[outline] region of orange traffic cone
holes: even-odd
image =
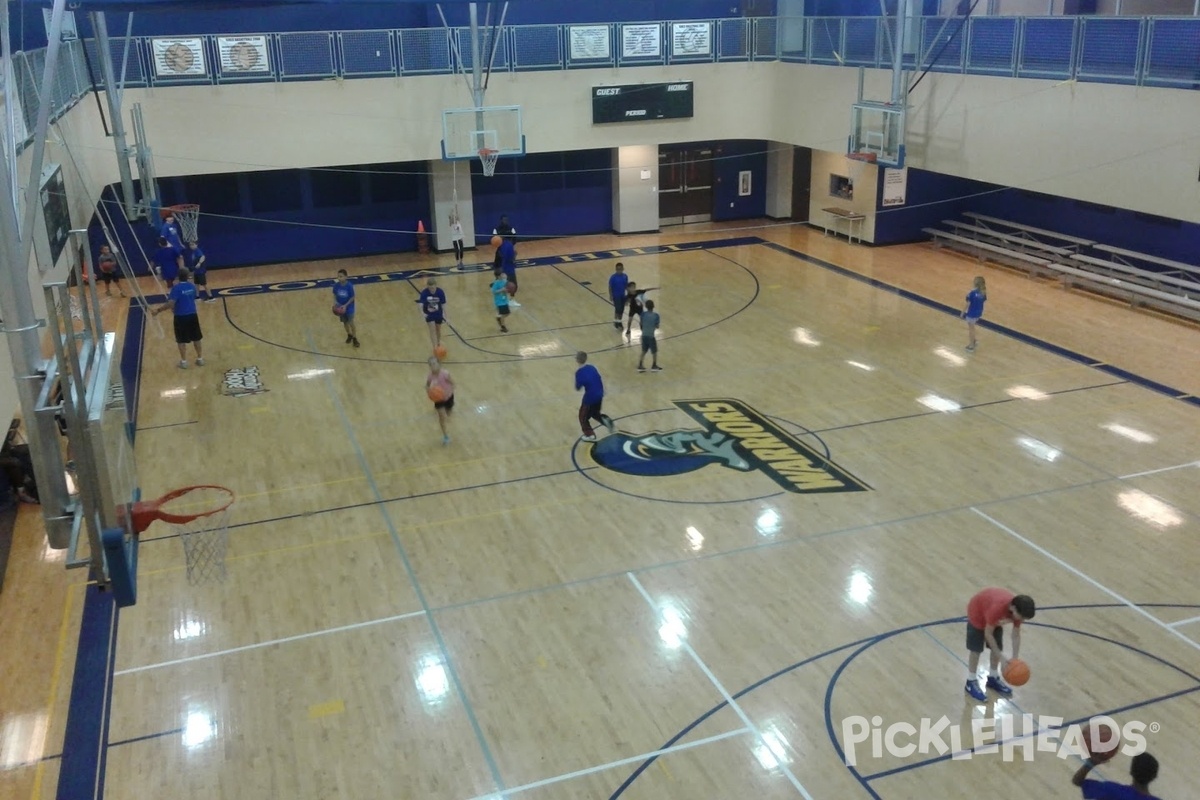
[[[417,240],[418,252],[421,254],[429,254],[429,239],[422,220],[419,219],[417,229]]]

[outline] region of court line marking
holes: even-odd
[[[686,638],[681,638],[680,644],[718,692],[726,703],[739,717],[748,730],[753,733],[761,745],[774,755],[774,751],[761,732],[750,718],[701,658]],[[785,757],[777,754],[776,759],[780,769],[800,795],[807,800],[813,800],[812,796],[798,780],[788,765]],[[662,614],[658,606],[633,572],[627,572],[626,575],[635,588],[651,608],[657,619]]]
[[[46,727],[47,737],[51,730],[61,678],[63,659],[66,649],[74,595],[72,587],[68,586],[66,590],[55,655],[45,707],[47,711]],[[31,795],[32,800],[39,800],[41,796],[41,788],[44,772],[44,757],[37,761]]]
[[[1198,622],[1200,622],[1200,616],[1196,616],[1185,619],[1176,621],[1168,624],[1168,627],[1174,628],[1174,627],[1186,625]]]
[[[411,586],[421,606],[440,653],[444,667],[455,687],[464,712],[473,730],[496,787],[503,792],[505,786],[497,763],[492,753],[466,691],[452,660],[440,628],[430,610],[428,602],[392,517],[383,499],[357,435],[330,375],[326,374],[323,381],[349,442],[354,450],[360,467],[377,501],[376,507],[389,530],[392,540],[404,566]],[[325,363],[325,357],[316,353],[313,358],[318,364]],[[306,329],[306,337],[315,350],[311,332]]]
[[[1191,462],[1160,468],[1119,476],[1117,480],[1125,480],[1153,475],[1184,468],[1196,467],[1200,467],[1200,460]]]
[[[493,793],[472,798],[472,800],[499,800],[505,796],[519,793],[594,774],[650,758],[654,758],[688,750],[743,735],[752,731],[748,728],[742,728],[680,745],[668,747],[638,755],[556,776],[507,789],[502,793]]]
[[[275,639],[238,646],[221,650],[118,670],[114,672],[114,677],[126,675],[194,662],[236,653],[338,633],[423,616],[428,612],[422,610],[313,631]]]
[[[970,510],[1011,536],[1091,585],[1125,605],[1195,649],[1200,651],[1200,643],[1178,631],[1170,625],[1085,573],[1031,540],[972,505]]]

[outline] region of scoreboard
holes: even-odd
[[[693,81],[684,82],[592,87],[593,124],[599,124],[668,119],[684,119],[693,117],[694,105]]]

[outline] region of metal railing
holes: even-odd
[[[1200,17],[1052,16],[913,17],[906,30],[904,63],[908,69],[1200,89]],[[494,71],[556,70],[744,61],[777,61],[890,69],[893,21],[872,17],[768,17],[578,25],[530,25],[505,28],[494,45],[483,43]],[[226,68],[218,46],[218,34],[190,37],[203,50],[204,73],[162,74],[156,71],[151,37],[130,38],[125,82],[134,87],[254,81],[294,81],[453,73],[472,64],[468,29],[427,28],[262,34],[266,65],[244,74]],[[62,71],[62,85],[51,101],[64,110],[89,86],[80,48],[86,45],[95,63],[96,42],[89,39],[84,45],[72,41],[65,52],[74,68]],[[39,51],[16,55],[25,118],[36,118],[35,98]],[[126,39],[112,39],[114,64],[123,63]]]
[[[59,51],[60,60],[54,85],[50,89],[47,97],[42,97],[41,84],[46,62],[46,49],[14,52],[12,56],[15,91],[13,100],[16,104],[14,140],[18,154],[32,141],[39,112],[44,102],[51,103],[50,122],[54,122],[74,106],[92,87],[84,57],[84,47],[81,41],[73,40],[63,43]],[[8,108],[3,108],[0,124],[7,125]]]

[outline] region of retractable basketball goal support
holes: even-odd
[[[116,153],[122,191],[122,204],[127,220],[134,220],[138,214],[138,207],[134,192],[132,175],[129,162],[132,154],[127,142],[122,111],[123,83],[117,82],[112,61],[112,51],[104,12],[94,12],[89,15],[96,37],[97,50],[100,61],[110,119],[110,129]],[[128,55],[129,44],[126,40],[125,49]]]

